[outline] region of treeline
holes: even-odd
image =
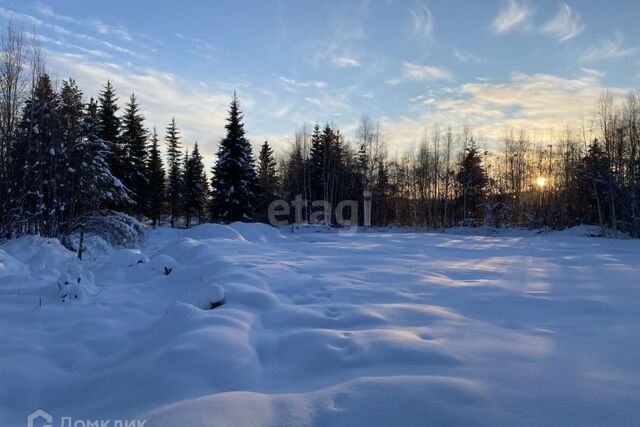
[[[231,99],[225,137],[220,141],[218,155],[208,175],[198,144],[186,150],[175,119],[160,132],[148,128],[134,93],[130,95],[121,111],[115,89],[107,81],[97,99],[86,100],[73,78],[55,84],[49,77],[37,43],[26,41],[23,33],[9,25],[3,34],[0,58],[0,238],[30,233],[61,237],[81,227],[85,215],[106,209],[128,213],[154,226],[166,222],[175,227],[205,222],[270,221],[269,207],[274,200],[286,200],[295,207],[289,213],[289,221],[337,223],[336,208],[345,200],[357,201],[357,212],[349,212],[359,224],[419,226],[434,229],[459,225],[476,225],[562,228],[580,224],[596,224],[615,235],[620,231],[640,237],[640,130],[640,92],[630,92],[622,104],[605,92],[596,109],[597,120],[576,130],[568,128],[555,140],[539,140],[526,131],[506,131],[500,147],[482,148],[472,130],[432,127],[413,149],[401,155],[389,156],[381,126],[364,116],[351,141],[333,124],[302,126],[295,134],[289,152],[277,158],[268,142],[263,142],[256,161],[245,133],[238,97]]]
[[[608,92],[602,93],[591,123],[574,128],[567,127],[554,139],[538,139],[529,132],[508,130],[497,147],[481,149],[471,129],[466,127],[454,132],[450,127],[443,130],[436,124],[414,149],[393,158],[388,155],[380,128],[367,117],[362,119],[352,143],[347,143],[337,128],[315,126],[311,132],[306,126],[297,132],[289,154],[279,165],[281,197],[292,201],[297,193],[310,200],[326,200],[332,204],[345,199],[363,200],[363,192],[371,192],[371,223],[378,226],[395,225],[416,226],[436,229],[459,225],[505,227],[547,227],[559,229],[582,224],[600,225],[603,235],[625,233],[640,237],[640,90],[628,92],[624,100],[617,100]],[[305,220],[313,219],[313,210],[309,210]]]
[[[362,200],[362,191],[371,192],[371,225],[384,226],[392,224],[436,229],[460,225],[473,226],[549,228],[559,229],[582,224],[600,225],[603,235],[616,236],[620,231],[640,238],[640,90],[634,90],[621,101],[605,91],[594,108],[593,120],[574,129],[568,126],[554,139],[540,139],[525,130],[505,132],[498,146],[482,150],[472,130],[466,126],[455,132],[451,127],[443,130],[436,124],[419,142],[416,147],[401,155],[388,156],[380,127],[365,116],[361,121],[352,144],[347,144],[338,130],[327,125],[322,131],[317,125],[310,133],[305,126],[297,133],[289,154],[280,164],[282,196],[290,200],[297,194],[334,203],[346,197]]]
[[[245,136],[238,99],[234,95],[229,112],[226,137],[221,141],[217,159],[208,181],[202,156],[196,141],[191,150],[183,149],[179,130],[175,119],[167,126],[164,137],[166,157],[161,152],[161,141],[156,128],[149,132],[134,93],[130,96],[120,115],[115,89],[107,82],[97,100],[91,99],[85,102],[83,93],[73,79],[63,80],[57,89],[47,73],[44,59],[36,42],[28,43],[23,32],[9,25],[3,34],[0,66],[0,239],[29,233],[55,237],[64,236],[82,227],[83,218],[90,213],[105,210],[121,211],[148,221],[154,226],[166,219],[174,226],[210,220],[224,222],[254,220],[259,185],[249,142]]]

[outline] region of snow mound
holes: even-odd
[[[283,240],[286,237],[278,229],[267,224],[259,223],[250,223],[234,222],[230,226],[240,233],[245,241],[256,243],[275,243]]]
[[[44,238],[37,236],[25,236],[20,238],[8,241],[2,245],[2,250],[11,254],[14,259],[16,259],[27,267],[33,276],[40,279],[48,281],[54,281],[61,275],[66,268],[67,264],[75,258],[76,254],[68,250],[60,243],[58,239]]]
[[[186,237],[196,240],[225,239],[223,240],[244,240],[241,234],[236,230],[228,225],[204,223],[183,231],[181,234]]]
[[[205,287],[196,289],[193,293],[193,295],[190,299],[192,304],[197,307],[204,310],[208,310],[216,308],[224,304],[225,302],[225,290],[219,285],[213,284]]]
[[[149,258],[138,249],[119,249],[113,251],[110,258],[109,265],[114,268],[129,267],[149,262]]]
[[[434,376],[399,376],[382,378],[373,377],[354,380],[316,391],[304,393],[265,394],[246,392],[229,392],[186,401],[160,408],[139,417],[146,420],[149,427],[181,426],[206,427],[213,425],[220,427],[247,427],[251,426],[274,427],[323,426],[342,427],[365,426],[372,427],[437,425],[448,426],[486,426],[495,425],[482,406],[486,398],[483,388],[474,381],[455,378]]]
[[[7,278],[17,275],[23,274],[28,272],[28,268],[14,257],[10,255],[6,252],[0,248],[0,279]]]
[[[149,260],[145,265],[146,269],[154,274],[158,274],[167,275],[171,274],[175,269],[177,267],[177,263],[175,259],[168,255],[160,254],[152,256]]]
[[[552,234],[557,236],[572,237],[602,237],[602,230],[599,226],[589,225],[579,225],[562,230],[553,232]]]
[[[94,283],[94,277],[92,273],[86,270],[78,261],[69,265],[67,269],[61,274],[57,282],[59,289],[59,298],[64,302],[82,300],[89,296],[93,296],[98,293],[98,289]]]

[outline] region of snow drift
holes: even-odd
[[[594,239],[549,233],[535,238],[382,232],[352,234],[326,233],[301,228],[290,234],[261,224],[202,225],[188,230],[151,229],[142,250],[96,246],[97,255],[82,262],[55,240],[27,237],[0,245],[0,404],[0,426],[22,426],[27,415],[40,407],[58,419],[147,419],[147,426],[300,426],[545,425],[638,425],[637,403],[640,398],[640,290],[638,286],[640,242]]]

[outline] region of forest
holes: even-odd
[[[632,90],[623,98],[604,91],[595,106],[578,106],[594,113],[579,126],[569,125],[552,137],[542,137],[529,129],[505,129],[503,139],[489,144],[464,123],[425,123],[425,134],[407,153],[390,155],[388,130],[364,114],[354,135],[344,135],[336,123],[300,124],[287,152],[275,153],[268,141],[251,141],[247,134],[239,98],[234,93],[230,100],[225,137],[220,140],[217,157],[207,164],[197,143],[185,143],[175,119],[159,129],[148,124],[134,93],[123,102],[110,82],[106,81],[97,99],[87,99],[73,77],[60,81],[51,78],[39,43],[11,24],[2,31],[0,66],[0,237],[5,239],[26,234],[61,237],[78,230],[102,212],[122,212],[152,226],[190,227],[203,222],[269,222],[268,209],[273,200],[304,200],[303,222],[318,220],[310,201],[324,201],[334,206],[345,199],[363,203],[363,194],[371,194],[371,226],[411,226],[434,230],[455,226],[523,227],[560,229],[581,224],[599,225],[603,236],[640,236],[640,90]],[[328,225],[335,225],[335,218],[331,214],[320,219]],[[363,223],[364,209],[359,209],[359,223]]]

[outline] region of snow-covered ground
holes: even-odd
[[[502,426],[640,426],[640,242],[575,237],[567,233],[522,238],[391,232],[346,233],[283,232],[261,225],[236,224],[232,226],[204,225],[188,230],[152,230],[144,250],[115,250],[93,243],[82,264],[55,241],[28,237],[0,245],[0,427],[23,426],[30,412],[42,408],[59,420],[63,417],[85,420],[147,419],[147,426]]]

